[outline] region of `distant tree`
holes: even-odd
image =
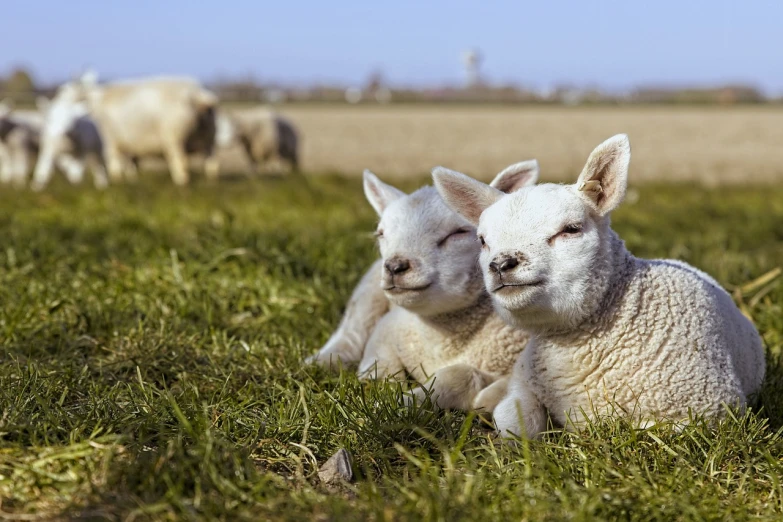
[[[17,68],[3,81],[3,90],[6,91],[7,95],[16,101],[28,101],[34,98],[35,84],[29,72],[23,68]]]

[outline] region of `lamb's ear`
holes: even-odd
[[[448,206],[453,210],[461,215],[473,224],[477,225],[482,212],[503,196],[503,192],[458,172],[441,167],[435,167],[432,172],[435,187]]]
[[[498,174],[489,185],[505,193],[511,193],[523,187],[533,185],[537,182],[539,175],[539,166],[537,160],[533,159],[513,164],[507,167]]]
[[[577,191],[594,206],[601,216],[607,215],[620,205],[625,196],[627,185],[627,178],[631,151],[628,136],[623,133],[610,138],[595,148],[589,157],[577,181],[576,186]]]
[[[374,174],[369,170],[365,170],[363,174],[363,183],[365,195],[368,200],[378,214],[380,216],[390,203],[406,195],[405,193],[394,187],[384,183]]]

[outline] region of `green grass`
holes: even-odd
[[[316,178],[308,192],[291,181],[275,179],[197,185],[179,191],[161,176],[135,186],[114,187],[104,193],[58,184],[43,195],[3,190],[0,196],[0,505],[1,519],[77,518],[123,520],[168,519],[281,520],[781,520],[783,506],[783,277],[743,290],[738,288],[783,265],[783,188],[768,187],[709,190],[691,186],[639,186],[639,200],[615,213],[614,225],[637,256],[681,258],[709,272],[735,293],[762,333],[768,352],[768,376],[754,412],[711,428],[697,421],[679,433],[665,425],[639,431],[614,418],[595,423],[579,434],[553,433],[540,441],[509,448],[498,443],[480,419],[461,414],[399,408],[399,386],[360,382],[348,372],[333,377],[300,362],[321,345],[336,325],[352,287],[376,255],[370,235],[375,219],[356,179]],[[334,489],[318,483],[317,467],[342,446],[353,455],[356,481]]]

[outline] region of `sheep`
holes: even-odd
[[[328,366],[337,363],[358,364],[358,374],[364,378],[400,377],[405,371],[419,383],[430,387],[434,404],[441,408],[491,410],[504,394],[507,376],[527,340],[527,334],[506,325],[493,310],[490,298],[484,289],[476,261],[479,249],[473,226],[446,207],[433,187],[424,187],[409,195],[381,181],[369,171],[364,172],[364,188],[367,198],[380,217],[377,234],[382,259],[376,262],[358,285],[339,328],[322,349],[307,361]],[[537,180],[538,164],[533,160],[513,165],[499,174],[492,185],[509,192]],[[425,388],[416,388],[410,397],[421,402],[425,396]]]
[[[213,154],[215,135],[215,110],[218,100],[213,93],[205,89],[195,80],[188,78],[148,78],[98,85],[96,74],[89,72],[71,86],[79,94],[73,101],[86,103],[90,115],[100,130],[109,176],[114,182],[123,179],[123,171],[129,160],[135,167],[139,158],[164,155],[168,163],[175,185],[183,186],[189,182],[187,154],[201,153],[206,156],[205,168],[208,178],[214,178],[217,173],[217,164]]]
[[[501,434],[535,437],[546,427],[546,409],[557,425],[576,430],[588,420],[617,411],[645,427],[661,420],[686,423],[692,413],[720,420],[728,406],[745,407],[749,397],[759,390],[765,374],[765,357],[759,333],[714,279],[683,262],[668,260],[647,260],[634,257],[610,226],[610,215],[625,197],[631,146],[626,135],[617,135],[595,148],[574,185],[539,184],[508,195],[459,173],[442,168],[433,169],[434,184],[448,206],[476,225],[482,246],[479,262],[495,308],[508,324],[530,331],[532,339],[515,366],[507,395],[492,413]]]
[[[219,147],[226,148],[235,145],[241,145],[254,171],[258,172],[261,166],[268,161],[275,158],[287,162],[292,171],[298,171],[299,167],[298,144],[298,135],[292,123],[278,114],[265,107],[262,106],[230,114],[224,111],[219,111],[217,119],[217,143]]]
[[[33,176],[32,190],[41,191],[49,183],[55,162],[71,183],[80,183],[83,177],[85,163],[89,165],[93,175],[95,188],[103,189],[108,186],[103,151],[103,142],[99,131],[94,121],[89,116],[86,104],[78,99],[80,95],[77,87],[71,84],[64,84],[51,101],[41,96],[37,101],[39,109],[45,117],[41,135],[39,156]]]
[[[13,104],[7,100],[3,100],[0,104],[0,183],[7,183],[11,182],[20,186],[24,184],[29,170],[39,149],[39,144],[41,121],[37,114],[13,110]]]

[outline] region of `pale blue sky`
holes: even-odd
[[[650,2],[605,0],[513,2],[469,1],[434,2],[401,0],[389,2],[358,1],[270,0],[203,3],[197,0],[142,0],[131,2],[84,0],[5,1],[0,26],[0,75],[16,64],[30,66],[40,81],[64,80],[88,66],[96,68],[103,78],[170,73],[192,74],[206,80],[221,76],[238,77],[248,75],[289,84],[306,84],[318,80],[348,83],[363,82],[369,71],[379,68],[393,85],[435,85],[462,81],[461,51],[476,46],[485,54],[484,75],[493,82],[511,81],[541,88],[560,82],[618,88],[641,84],[703,84],[732,81],[748,81],[774,93],[783,93],[783,2],[778,0],[721,1],[655,0]]]

